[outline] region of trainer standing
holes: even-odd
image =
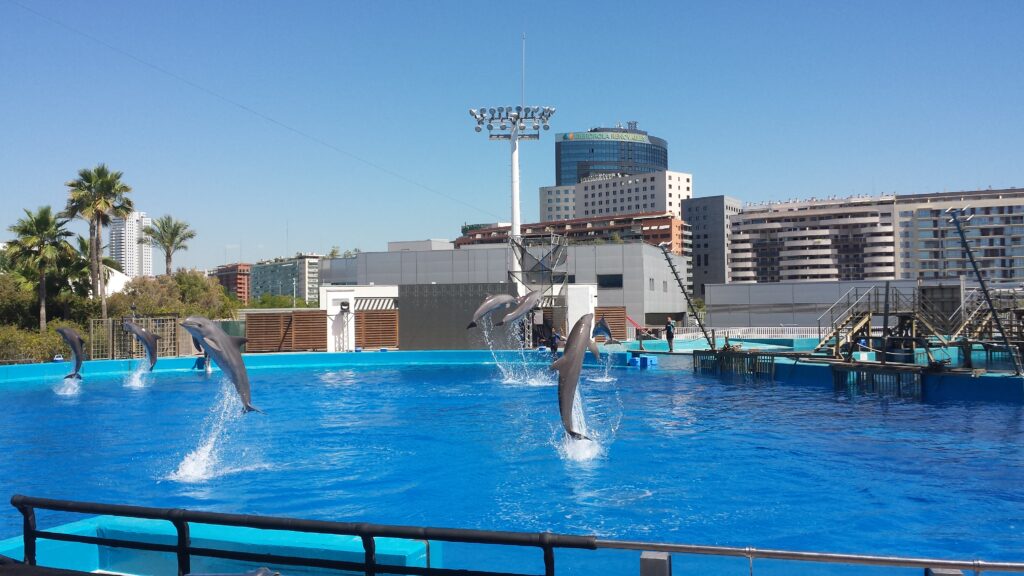
[[[675,326],[673,318],[669,318],[664,328],[666,340],[667,340],[669,352],[674,352],[674,340]]]

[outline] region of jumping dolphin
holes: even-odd
[[[475,327],[482,319],[485,316],[506,305],[506,307],[516,300],[516,297],[506,294],[491,295],[487,297],[474,313],[472,320],[466,328],[469,329]]]
[[[572,439],[589,439],[573,429],[572,420],[573,406],[583,361],[586,350],[590,349],[596,359],[600,359],[600,355],[596,345],[590,337],[594,314],[590,313],[583,316],[575,323],[568,336],[565,344],[563,356],[551,365],[550,369],[558,371],[558,390],[559,408],[563,426]]]
[[[204,349],[233,383],[243,403],[243,413],[251,411],[263,412],[252,405],[249,380],[245,366],[241,356],[240,346],[246,342],[245,338],[230,336],[217,324],[204,317],[198,316],[189,316],[181,324],[192,336],[201,342]]]
[[[56,328],[56,332],[61,335],[64,341],[70,348],[72,352],[74,368],[73,372],[63,378],[75,378],[81,380],[80,370],[83,362],[83,350],[84,340],[74,329],[65,327]]]
[[[536,307],[540,300],[542,295],[540,291],[532,291],[516,300],[516,307],[499,321],[496,326],[514,323],[520,319]]]
[[[148,331],[131,321],[124,321],[124,329],[134,335],[144,347],[150,365],[148,370],[152,371],[157,359],[157,340],[161,337]]]
[[[604,316],[602,316],[598,322],[594,325],[592,337],[603,336],[606,338],[605,343],[609,345],[615,344],[619,344],[621,343],[612,337],[611,331]]]

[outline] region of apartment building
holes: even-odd
[[[729,228],[729,218],[739,213],[742,209],[742,202],[734,197],[716,196],[691,198],[683,201],[682,218],[687,224],[690,232],[691,278],[690,290],[694,296],[704,298],[707,284],[724,284],[730,281],[729,253],[730,247]]]
[[[642,242],[656,246],[664,242],[669,244],[671,252],[680,256],[689,254],[690,238],[689,226],[676,215],[664,212],[651,212],[614,216],[605,216],[578,218],[554,222],[542,222],[522,225],[521,232],[525,240],[545,238],[553,234],[563,236],[573,243],[603,243]],[[453,242],[456,248],[479,245],[505,244],[508,240],[509,224],[464,227],[463,234]]]
[[[152,243],[144,239],[143,229],[151,225],[152,221],[145,212],[136,211],[123,218],[113,218],[110,222],[110,240],[109,244],[111,257],[119,263],[124,274],[129,278],[133,278],[141,276],[153,276]]]
[[[894,210],[898,213],[897,246],[897,259],[900,279],[943,279],[974,275],[955,228],[949,221],[947,209],[968,207],[965,213],[973,216],[964,226],[966,235],[983,276],[992,280],[1024,280],[1024,188],[921,194],[896,197]]]
[[[894,196],[797,200],[745,206],[742,211],[730,217],[731,282],[774,282],[848,280],[883,280],[896,278],[894,207]]]
[[[234,294],[243,305],[248,305],[250,300],[250,293],[251,265],[246,263],[234,263],[219,266],[207,275],[216,278],[229,294]]]
[[[264,294],[292,296],[310,303],[319,302],[319,271],[321,255],[315,254],[299,254],[292,258],[279,258],[259,262],[251,267],[251,298],[258,299]]]

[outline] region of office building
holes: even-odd
[[[567,186],[548,186],[539,188],[539,221],[544,222],[563,220],[571,220],[576,218],[575,205],[575,185]]]
[[[319,272],[321,256],[316,254],[300,254],[292,258],[278,258],[257,263],[251,267],[251,298],[259,300],[263,294],[286,296],[293,296],[298,299],[303,299],[308,303],[318,302],[320,278]]]
[[[688,224],[690,233],[691,277],[691,290],[694,297],[704,298],[706,284],[724,284],[730,281],[730,258],[729,217],[740,213],[743,204],[738,199],[727,196],[712,196],[683,199],[682,218]]]
[[[650,135],[645,131],[637,129],[637,122],[629,122],[627,127],[595,128],[585,132],[572,132],[557,134],[555,143],[556,165],[556,186],[572,186],[591,176],[606,174],[642,174],[668,170],[668,143],[664,140]]]
[[[152,222],[145,212],[133,212],[124,218],[113,218],[110,222],[110,239],[109,243],[111,258],[119,263],[123,272],[127,277],[132,278],[143,276],[153,276],[152,245],[144,236],[142,231],[145,227],[150,226]]]
[[[246,263],[236,263],[219,266],[207,275],[216,278],[229,294],[234,294],[243,305],[248,305],[250,300],[250,293],[251,265]]]
[[[681,215],[681,202],[692,196],[692,174],[663,170],[655,172],[631,175],[619,174],[594,175],[571,187],[565,186],[544,187],[539,190],[540,210],[539,221],[544,222],[613,215],[620,216],[657,212]]]

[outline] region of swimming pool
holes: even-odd
[[[587,451],[566,450],[559,422],[554,377],[545,371],[546,356],[528,352],[529,365],[510,381],[480,353],[335,355],[334,365],[252,368],[253,403],[268,413],[241,416],[232,391],[219,377],[175,371],[146,375],[138,388],[123,376],[88,376],[77,394],[57,395],[51,382],[0,386],[5,415],[0,421],[0,494],[21,493],[60,498],[381,523],[590,534],[618,538],[859,553],[1018,560],[1024,547],[1024,500],[1019,489],[1024,473],[1024,408],[997,404],[927,404],[837,395],[827,388],[718,380],[676,370],[585,367],[581,384],[588,424],[598,443]],[[571,551],[558,572],[582,574],[635,572],[635,556]],[[20,518],[12,507],[0,506],[0,539],[20,533]],[[685,570],[723,566],[746,571],[745,560],[685,559]],[[455,550],[445,558],[450,567],[482,561],[481,552]],[[758,572],[791,573],[792,564],[764,562]],[[517,551],[487,551],[486,560],[519,558]],[[253,364],[276,362],[267,356]]]

